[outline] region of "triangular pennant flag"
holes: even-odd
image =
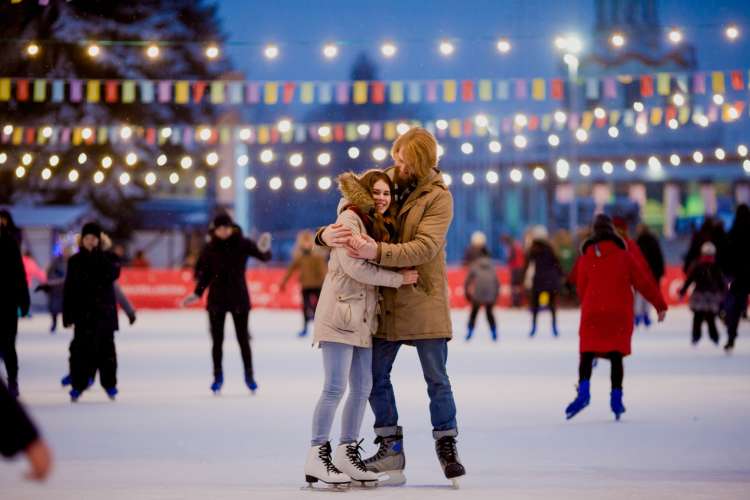
[[[741,71],[731,71],[731,85],[733,90],[740,91],[744,90],[744,83],[743,76]]]
[[[225,83],[222,81],[214,81],[210,83],[210,102],[213,104],[223,104],[225,101]]]
[[[118,90],[119,82],[115,80],[107,80],[105,83],[105,101],[108,103],[116,103],[118,100]]]
[[[338,82],[335,87],[336,103],[341,105],[346,104],[349,102],[350,91],[350,87],[348,82]]]
[[[651,124],[654,126],[661,124],[662,119],[663,115],[663,111],[661,107],[656,107],[652,109],[650,119]]]
[[[585,81],[585,94],[588,99],[595,100],[599,99],[599,78],[587,78]]]
[[[158,103],[170,103],[172,100],[172,82],[169,80],[163,80],[158,82]]]
[[[425,89],[426,95],[425,100],[430,103],[434,103],[437,102],[438,96],[438,83],[435,81],[428,81],[425,85]]]
[[[178,104],[187,104],[189,101],[189,89],[190,83],[187,81],[176,81],[175,84],[175,102]]]
[[[37,79],[34,81],[33,100],[35,102],[44,102],[46,99],[46,90],[47,84],[46,80],[42,79]]]
[[[395,139],[397,134],[396,125],[393,121],[389,121],[385,123],[384,130],[384,139],[391,141]]]
[[[125,80],[122,85],[122,103],[131,103],[135,102],[136,96],[136,91],[135,82],[131,80]]]
[[[277,104],[278,100],[278,83],[274,82],[267,82],[264,86],[264,103],[268,105],[272,105]]]
[[[241,104],[243,101],[243,83],[236,81],[232,81],[227,84],[229,97],[229,102],[232,104]]]
[[[372,96],[372,102],[376,104],[381,104],[385,102],[385,86],[383,82],[379,81],[371,82]]]
[[[146,80],[139,81],[141,101],[143,103],[152,103],[154,100],[154,85],[152,81]]]
[[[29,95],[29,81],[25,79],[20,79],[16,81],[16,99],[21,102],[28,101],[30,96]]]
[[[301,103],[305,104],[309,104],[313,103],[314,99],[314,84],[311,82],[304,82],[301,84],[300,95],[300,99]]]
[[[87,102],[96,103],[100,101],[100,93],[101,85],[99,80],[88,80],[86,86],[86,98]]]
[[[366,81],[355,81],[353,87],[353,103],[359,105],[367,103],[368,97],[368,85]]]
[[[537,78],[532,80],[532,99],[539,101],[546,99],[546,80],[541,78]]]
[[[471,80],[465,80],[461,82],[461,100],[464,102],[473,102],[475,99],[474,82]]]
[[[332,84],[325,82],[321,82],[318,86],[318,102],[321,104],[327,104],[331,103],[333,95],[332,94]]]
[[[390,83],[389,88],[389,101],[394,104],[399,104],[403,103],[404,99],[404,92],[403,83],[399,81],[395,81]]]
[[[564,97],[564,83],[562,79],[556,78],[551,81],[551,93],[552,99],[557,100],[562,100]]]
[[[509,81],[505,80],[499,80],[496,84],[496,96],[498,100],[508,100],[510,95],[510,85]]]
[[[260,101],[260,84],[257,82],[249,82],[246,86],[246,99],[247,103],[254,104],[258,104]]]
[[[296,84],[293,82],[286,82],[283,84],[282,95],[282,102],[285,104],[290,104],[294,99],[295,92],[296,88]]]
[[[417,103],[421,102],[422,98],[422,89],[421,82],[413,81],[408,83],[408,101],[411,103]]]
[[[445,80],[442,82],[443,90],[443,101],[446,102],[451,103],[456,101],[457,93],[457,85],[455,80]]]
[[[515,79],[515,98],[520,100],[524,100],[528,97],[527,82],[525,79]]]
[[[461,120],[455,119],[449,120],[449,134],[451,138],[457,138],[461,137],[462,131],[462,124]]]
[[[611,77],[605,77],[603,81],[604,93],[604,97],[607,99],[613,99],[617,98],[617,83],[615,78]]]
[[[641,97],[649,97],[653,96],[654,92],[654,86],[653,77],[649,75],[645,75],[641,77]]]
[[[70,102],[77,103],[82,101],[83,95],[83,84],[81,80],[74,79],[69,81],[70,93]]]
[[[479,87],[478,91],[479,95],[479,100],[484,102],[492,100],[492,81],[490,80],[484,79],[479,81]]]
[[[721,94],[725,93],[726,89],[725,82],[725,76],[723,72],[719,71],[716,71],[711,73],[712,88],[712,92],[716,94]]]
[[[702,95],[706,93],[706,75],[701,72],[693,74],[693,93],[698,95]]]
[[[0,101],[9,101],[11,96],[11,79],[7,78],[0,78]]]
[[[657,91],[658,95],[666,96],[670,94],[671,90],[671,75],[668,73],[657,73]]]

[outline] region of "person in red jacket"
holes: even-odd
[[[617,420],[625,410],[622,401],[623,371],[623,358],[631,353],[631,340],[634,322],[633,288],[657,309],[659,322],[665,318],[667,306],[653,278],[628,250],[626,244],[616,233],[610,218],[602,214],[595,218],[592,236],[583,243],[580,256],[571,274],[570,281],[575,284],[581,301],[579,382],[577,398],[566,408],[566,415],[569,420],[590,403],[590,380],[593,362],[597,357],[609,359],[612,365],[611,374],[612,388],[610,402],[611,408]]]

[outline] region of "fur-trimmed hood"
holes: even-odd
[[[339,190],[344,198],[339,203],[337,213],[340,213],[348,205],[352,204],[364,214],[370,214],[375,208],[375,202],[372,196],[364,186],[359,182],[359,177],[355,174],[351,172],[347,172],[338,176]]]

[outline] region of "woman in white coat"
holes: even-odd
[[[377,330],[379,299],[378,287],[383,286],[396,288],[416,283],[418,275],[414,270],[389,271],[363,260],[350,257],[344,248],[334,248],[331,254],[325,279],[315,315],[314,342],[320,345],[323,354],[324,386],[314,412],[311,446],[305,466],[306,481],[311,484],[320,481],[330,485],[346,485],[353,481],[365,485],[377,484],[377,474],[366,470],[360,454],[359,432],[372,385],[372,336]],[[380,170],[370,170],[359,177],[352,173],[339,175],[339,187],[344,199],[339,202],[337,223],[351,230],[353,236],[366,234],[378,241],[392,241],[397,235],[390,212],[393,184],[389,177]],[[329,437],[336,410],[349,383],[349,393],[342,416],[342,429],[334,460]]]

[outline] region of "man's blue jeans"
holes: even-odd
[[[447,356],[447,339],[412,340],[411,342],[417,349],[430,400],[430,411],[434,437],[457,436],[456,409],[449,378],[446,370]],[[397,341],[391,341],[375,338],[373,343],[372,362],[373,388],[369,400],[375,416],[375,433],[380,436],[387,436],[395,434],[398,421],[398,415],[393,387],[391,383],[390,376],[395,359],[400,348],[405,343]]]

